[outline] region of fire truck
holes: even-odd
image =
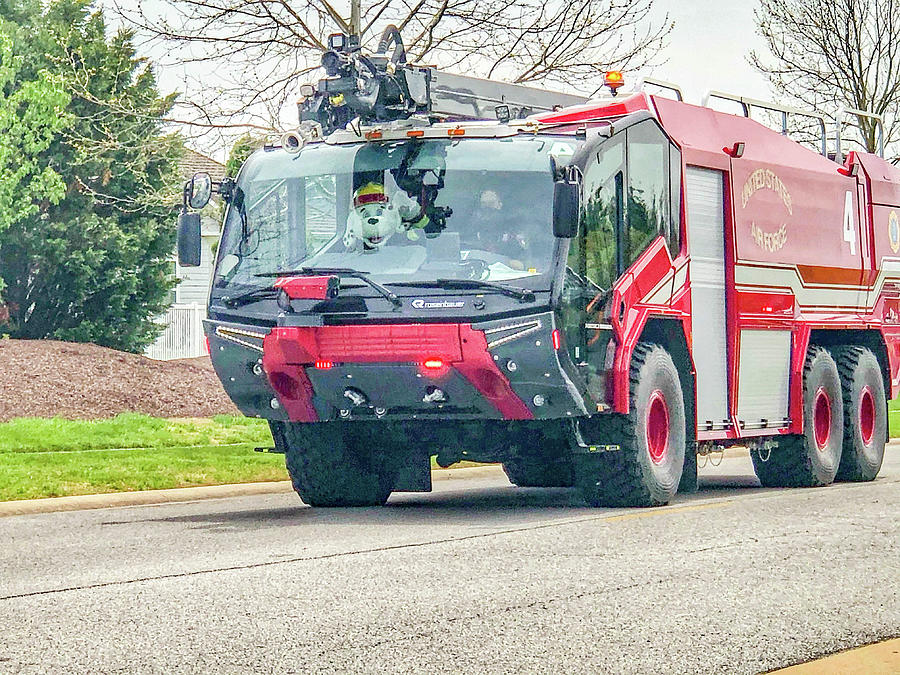
[[[689,105],[672,84],[592,100],[455,75],[406,63],[398,33],[387,30],[376,53],[368,56],[347,36],[333,36],[323,62],[327,77],[304,91],[300,127],[250,156],[236,178],[214,186],[203,174],[188,182],[179,223],[180,264],[199,262],[198,213],[215,187],[228,202],[205,321],[212,363],[230,397],[244,414],[267,419],[300,498],[311,506],[381,505],[393,491],[430,491],[432,456],[444,467],[461,460],[500,463],[515,486],[575,486],[593,506],[654,506],[697,488],[697,458],[733,445],[748,447],[756,474],[764,486],[824,486],[836,481],[872,481],[880,471],[887,435],[887,402],[900,387],[900,170],[877,153],[842,152],[842,120],[714,91],[706,105]],[[791,140],[789,121],[800,114],[812,122],[815,139]],[[753,119],[760,109],[782,117],[781,130]],[[854,109],[844,114],[880,128],[880,119]],[[712,106],[713,99],[736,107],[729,113]],[[622,80],[609,79],[614,95]]]

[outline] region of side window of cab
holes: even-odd
[[[648,120],[627,128],[627,208],[623,258],[627,269],[658,235],[665,237],[671,256],[675,257],[680,249],[680,202],[681,168],[680,152],[665,136],[653,120]]]
[[[580,232],[584,254],[584,265],[583,276],[590,282],[601,289],[609,289],[619,275],[621,266],[620,245],[617,225],[618,213],[618,199],[624,179],[625,167],[625,138],[614,137],[603,143],[586,165],[584,175],[582,225]]]

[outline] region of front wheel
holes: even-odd
[[[619,450],[581,457],[577,483],[587,502],[593,506],[657,506],[666,504],[676,494],[683,470],[686,447],[685,407],[679,375],[671,356],[662,346],[650,343],[639,343],[635,348],[630,371],[630,412],[626,415],[607,415],[584,421],[582,430],[592,443],[618,445]]]
[[[287,468],[295,490],[303,501],[311,507],[379,506],[385,503],[392,491],[393,477],[384,458],[379,456],[371,444],[367,447],[350,441],[341,423],[333,422],[305,423],[270,422],[273,438],[277,449],[284,454]]]

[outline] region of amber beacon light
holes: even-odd
[[[624,85],[624,77],[622,71],[607,71],[604,76],[604,85],[609,88],[613,96],[617,95],[617,90]]]

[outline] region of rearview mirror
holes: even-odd
[[[192,209],[201,209],[208,203],[211,197],[212,187],[212,182],[209,174],[201,172],[194,175],[189,184],[189,192],[188,203]]]
[[[553,233],[555,237],[564,238],[572,238],[577,235],[580,206],[580,187],[577,181],[564,179],[554,182],[553,217]]]
[[[178,216],[177,250],[179,265],[186,267],[190,266],[195,267],[200,265],[201,259],[201,231],[199,214],[182,211]]]

